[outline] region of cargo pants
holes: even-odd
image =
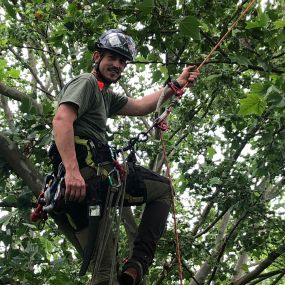
[[[136,202],[138,197],[143,196],[143,200],[138,203],[133,203],[136,205],[146,203],[144,211],[133,246],[133,253],[130,258],[135,259],[142,264],[144,274],[146,273],[153,260],[157,243],[164,231],[171,204],[171,192],[168,179],[158,174],[140,166],[138,171],[139,171],[145,187],[142,194],[142,189],[138,189],[136,183],[131,179],[127,179],[126,192],[126,200],[124,204],[127,206],[132,205],[132,197]],[[117,285],[117,272],[111,277],[110,275],[113,253],[116,248],[114,235],[110,234],[99,270],[92,285],[100,284],[100,283],[108,281],[112,278],[113,279],[112,284]],[[83,250],[87,243],[88,231],[88,225],[80,230],[75,230],[75,234]],[[95,174],[94,169],[86,167],[81,170],[83,176],[87,182]],[[90,271],[94,266],[94,256],[90,263]],[[84,209],[82,213],[77,212],[77,215],[85,215],[86,211]]]

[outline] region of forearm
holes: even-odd
[[[175,93],[172,88],[168,87],[164,87],[157,91],[152,93],[152,94],[145,96],[140,99],[140,105],[144,107],[143,114],[143,115],[148,114],[154,111],[155,110],[160,97],[163,93],[164,99],[163,97],[163,102],[167,100],[173,95],[175,94]],[[190,72],[190,70],[194,67],[190,67],[187,69],[185,69],[183,73],[178,77],[176,81],[173,81],[174,85],[179,89],[190,86],[195,80],[199,73],[198,71]]]
[[[139,105],[143,107],[142,114],[143,115],[144,115],[148,114],[152,112],[156,109],[157,103],[163,91],[163,88],[150,94],[140,98],[139,101]]]
[[[53,120],[53,127],[55,142],[62,159],[66,171],[65,176],[65,199],[71,201],[84,201],[86,194],[86,187],[85,182],[80,172],[79,167],[76,156],[74,138],[74,131],[73,124],[77,117],[77,111],[72,104],[61,104],[59,107]]]
[[[135,99],[129,98],[130,103],[128,107],[130,108],[123,108],[121,114],[138,116],[136,115],[146,115],[154,111],[155,110],[159,99],[163,92],[164,88],[161,88],[161,89],[150,94],[137,99]],[[172,90],[170,88],[166,88],[165,91],[165,100],[166,100],[172,96],[173,94]]]
[[[170,87],[166,87],[152,93],[143,97],[136,99],[129,98],[127,104],[117,113],[122,115],[139,116],[148,114],[152,112],[156,109],[157,104],[162,93],[165,89],[164,97],[164,101],[166,100],[174,94],[174,91]],[[180,76],[176,80],[179,86],[183,88],[191,86],[194,82],[199,74],[199,71],[196,70],[192,72],[193,66],[189,66],[189,67],[184,69]]]

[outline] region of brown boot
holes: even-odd
[[[127,261],[123,267],[121,275],[119,279],[119,284],[122,285],[137,285],[141,284],[143,276],[143,269],[141,263],[133,259],[131,259]]]

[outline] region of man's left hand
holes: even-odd
[[[189,66],[185,68],[181,74],[177,79],[177,81],[181,87],[181,88],[188,87],[192,86],[197,78],[200,74],[200,73],[196,66]]]

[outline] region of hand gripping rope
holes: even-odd
[[[170,169],[169,162],[166,151],[166,147],[165,142],[163,138],[163,132],[168,129],[168,125],[166,120],[169,115],[174,107],[177,106],[178,102],[181,98],[189,82],[180,88],[178,87],[176,82],[170,82],[164,89],[161,95],[157,104],[156,111],[156,118],[153,123],[147,131],[139,133],[136,137],[130,139],[129,144],[125,147],[121,149],[117,150],[118,153],[123,151],[130,150],[134,151],[134,147],[136,143],[141,142],[145,142],[148,140],[150,131],[155,128],[158,128],[160,131],[160,138],[162,146],[163,155],[166,167],[167,174],[168,178],[169,178],[172,196],[172,204],[173,212],[174,228],[176,243],[176,253],[178,262],[178,266],[180,285],[183,285],[182,263],[181,261],[180,246],[178,233],[177,228],[176,215],[174,197],[174,190],[170,173]],[[196,70],[200,71],[204,65],[208,62],[210,58],[216,50],[222,43],[233,29],[237,26],[238,22],[242,19],[252,6],[255,4],[256,0],[252,0],[244,10],[233,24],[229,27],[228,31],[224,34],[197,68]],[[164,112],[158,115],[162,104],[165,100],[165,96],[167,88],[170,88],[173,92],[175,96]]]

